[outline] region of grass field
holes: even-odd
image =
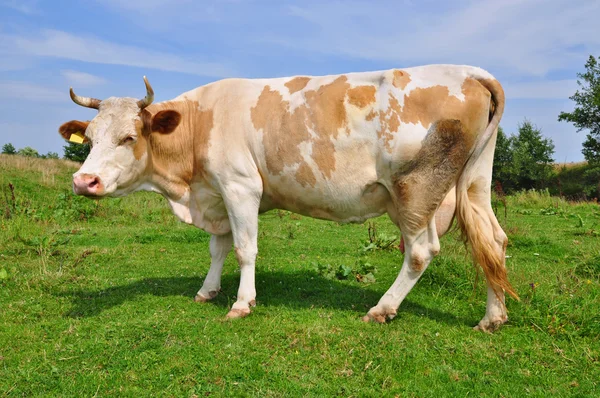
[[[527,193],[507,198],[507,218],[501,203],[496,212],[509,237],[507,266],[521,301],[508,300],[509,322],[492,336],[471,329],[485,313],[484,282],[475,283],[476,273],[455,232],[442,238],[442,250],[400,308],[397,318],[386,324],[365,324],[359,320],[393,282],[403,259],[396,247],[383,248],[397,231],[386,217],[375,219],[377,243],[369,244],[369,225],[342,225],[275,211],[260,216],[259,255],[257,262],[257,306],[247,319],[224,321],[228,308],[234,301],[240,274],[233,254],[226,260],[221,293],[213,302],[201,304],[192,302],[209,266],[208,234],[177,221],[162,198],[154,194],[138,193],[126,198],[94,201],[74,196],[70,191],[70,177],[77,165],[53,160],[37,160],[1,155],[0,164],[0,396],[361,396],[596,396],[600,396],[600,207],[595,203],[575,204],[541,194]]]

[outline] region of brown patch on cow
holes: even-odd
[[[342,75],[331,83],[320,87],[316,90],[308,91],[306,94],[307,103],[310,109],[315,131],[320,137],[330,137],[337,138],[338,130],[347,125],[347,116],[346,107],[344,102],[346,94],[350,86],[347,82],[347,77]]]
[[[332,141],[326,137],[322,138],[319,138],[313,142],[312,155],[311,155],[315,163],[325,178],[330,178],[332,173],[335,169],[336,162],[335,159],[335,149],[334,145]]]
[[[410,74],[404,71],[398,70],[394,70],[393,73],[393,83],[392,81],[393,86],[402,90],[404,90],[408,84],[412,81],[411,80]]]
[[[299,167],[296,172],[295,176],[297,181],[303,186],[309,185],[314,187],[316,183],[316,178],[312,170],[308,164],[304,161],[302,161]]]
[[[143,155],[147,150],[147,138],[144,134],[144,126],[141,118],[135,121],[135,127],[137,135],[137,139],[133,149],[134,156],[136,160],[140,160]]]
[[[292,94],[305,88],[308,83],[311,79],[312,78],[306,77],[296,77],[284,84],[288,89],[290,93],[291,94]]]
[[[290,113],[289,102],[285,101],[280,93],[266,86],[259,97],[255,107],[251,108],[251,117],[254,127],[258,130],[263,129],[263,141],[267,167],[272,174],[280,174],[286,165],[290,165],[304,161],[300,151],[299,144],[310,139],[310,135],[307,127],[308,111],[306,106],[302,105]]]
[[[370,121],[374,119],[377,114],[376,113],[373,109],[367,114],[367,115],[365,119],[366,121]]]
[[[450,94],[447,86],[436,86],[425,88],[416,88],[404,96],[404,105],[400,115],[402,122],[407,123],[420,124],[427,128],[437,121],[446,119],[461,120],[463,132],[473,139],[483,126],[482,122],[487,122],[490,105],[490,92],[476,80],[471,78],[466,78],[462,85],[462,93],[465,97],[464,101]]]
[[[309,91],[305,94],[310,113],[313,130],[318,137],[313,143],[313,147],[312,156],[319,169],[326,178],[330,178],[332,173],[335,169],[335,149],[332,140],[337,138],[339,129],[345,128],[346,133],[349,134],[349,128],[347,124],[347,115],[345,102],[346,92],[350,87],[347,81],[347,77],[342,75],[331,83],[320,87],[315,91]]]
[[[69,140],[72,134],[81,133],[82,135],[86,133],[85,132],[90,122],[88,121],[81,121],[73,120],[62,124],[59,128],[59,133],[65,140]],[[88,143],[89,141],[85,136],[83,143]]]
[[[349,103],[362,109],[376,101],[376,88],[373,86],[359,86],[348,90],[348,101]]]
[[[415,272],[422,272],[425,266],[425,262],[419,255],[415,254],[411,254],[410,263],[410,268]]]
[[[378,138],[383,139],[386,150],[390,153],[392,152],[391,143],[395,134],[398,130],[400,126],[400,118],[401,108],[397,99],[390,93],[389,96],[389,103],[387,111],[379,111],[380,123],[380,128],[377,132]]]
[[[210,135],[213,125],[213,113],[211,109],[200,111],[198,101],[169,101],[151,105],[143,110],[141,116],[144,131],[143,135],[147,140],[149,161],[149,166],[153,177],[162,188],[166,190],[170,197],[177,199],[183,195],[188,190],[193,178],[206,178],[205,164],[207,160]],[[152,119],[162,111],[173,111],[181,114],[181,120],[169,134],[165,134],[152,130]]]
[[[422,147],[412,160],[407,162],[393,175],[394,195],[399,207],[398,211],[399,223],[413,232],[419,231],[426,227],[427,223],[453,184],[469,155],[472,145],[471,140],[466,137],[463,131],[463,125],[459,120],[445,119],[433,124],[422,143]]]
[[[263,131],[263,142],[267,167],[272,174],[281,174],[285,166],[289,166],[305,161],[298,146],[303,142],[312,140],[312,157],[319,170],[326,178],[330,178],[332,173],[335,169],[335,150],[332,139],[337,138],[339,130],[343,128],[349,133],[345,101],[346,94],[349,88],[346,76],[340,76],[331,83],[305,93],[306,103],[291,111],[289,101],[284,101],[281,94],[267,86],[262,91],[255,106],[251,108],[251,119],[255,129]],[[309,129],[316,133],[316,138],[311,137]]]

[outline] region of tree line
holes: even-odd
[[[46,154],[40,154],[38,151],[31,147],[27,146],[18,150],[10,143],[7,143],[2,146],[2,154],[13,155],[17,155],[36,158],[49,159],[60,159],[59,154],[55,152],[49,152]],[[89,154],[90,148],[88,144],[69,143],[63,147],[64,154],[62,158],[82,163],[86,159],[88,154]]]

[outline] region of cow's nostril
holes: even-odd
[[[97,177],[93,179],[88,185],[89,189],[90,188],[96,187],[99,183],[99,180]]]

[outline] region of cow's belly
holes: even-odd
[[[382,185],[376,182],[339,186],[328,184],[299,192],[297,189],[281,189],[285,187],[270,187],[270,190],[264,193],[261,210],[265,211],[274,208],[288,210],[302,215],[344,223],[359,223],[371,218],[379,216],[387,211],[387,207],[391,199],[388,190]]]

